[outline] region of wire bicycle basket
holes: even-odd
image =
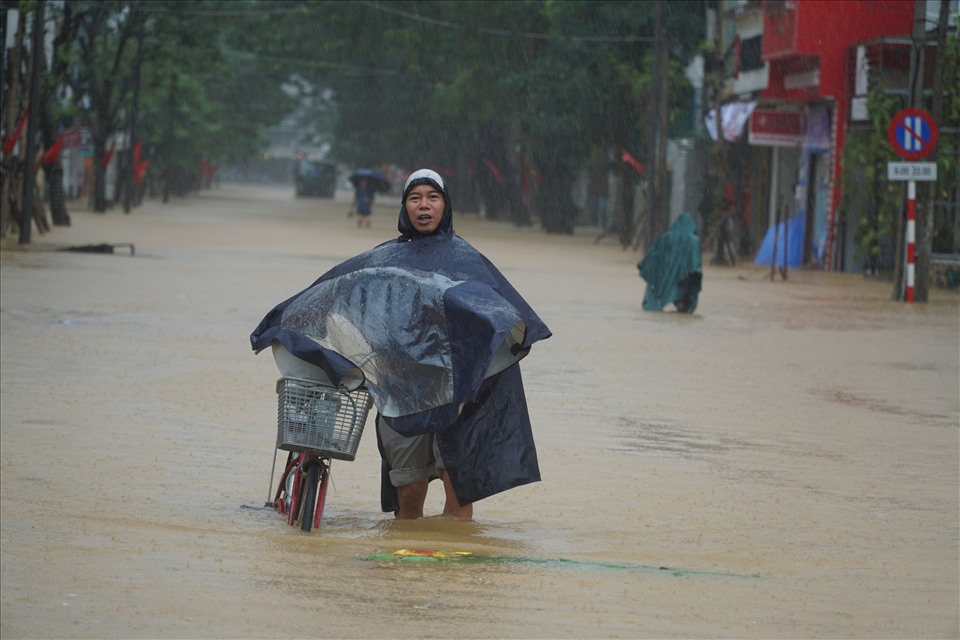
[[[306,453],[320,457],[327,457],[349,461],[354,461],[372,400],[367,389],[347,390],[296,378],[280,378],[277,382],[278,404],[278,422],[277,449]]]

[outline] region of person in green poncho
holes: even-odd
[[[657,238],[644,257],[637,265],[640,277],[646,281],[647,285],[643,300],[643,310],[648,311],[661,311],[672,302],[678,312],[692,314],[696,308],[702,283],[701,244],[693,218],[688,213],[681,213],[668,231]]]

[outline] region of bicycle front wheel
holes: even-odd
[[[301,494],[302,504],[302,508],[300,522],[301,530],[305,532],[309,532],[314,522],[314,516],[317,503],[317,492],[320,478],[321,464],[315,463],[310,465],[309,469],[305,475]]]
[[[330,470],[328,464],[321,464],[321,477],[318,491],[316,511],[314,523],[314,527],[319,527],[323,513],[325,504],[325,500],[330,477]]]

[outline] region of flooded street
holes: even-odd
[[[268,494],[277,418],[274,359],[249,351],[249,335],[266,312],[342,260],[396,235],[397,207],[375,206],[372,230],[346,217],[349,200],[295,199],[291,189],[258,189],[226,185],[184,201],[150,202],[126,216],[118,207],[104,215],[72,210],[73,227],[56,229],[23,250],[8,236],[0,254],[0,374],[1,636],[5,638],[957,638],[960,634],[960,301],[956,292],[933,290],[929,304],[892,303],[889,284],[852,275],[792,272],[784,283],[751,264],[707,269],[696,315],[644,313],[636,254],[588,235],[558,237],[454,212],[454,228],[498,266],[554,332],[521,363],[544,480],[481,501],[471,524],[435,518],[400,523],[379,511],[380,463],[371,419],[355,462],[336,462],[322,528],[305,535],[262,506]],[[416,562],[371,558],[401,549],[472,552],[479,560]],[[57,246],[132,242],[112,255],[53,251]],[[434,482],[426,511],[440,513],[443,489]]]

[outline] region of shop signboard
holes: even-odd
[[[798,146],[801,140],[801,118],[798,112],[784,112],[767,109],[756,108],[751,116],[748,133],[748,141],[751,145],[766,146]]]

